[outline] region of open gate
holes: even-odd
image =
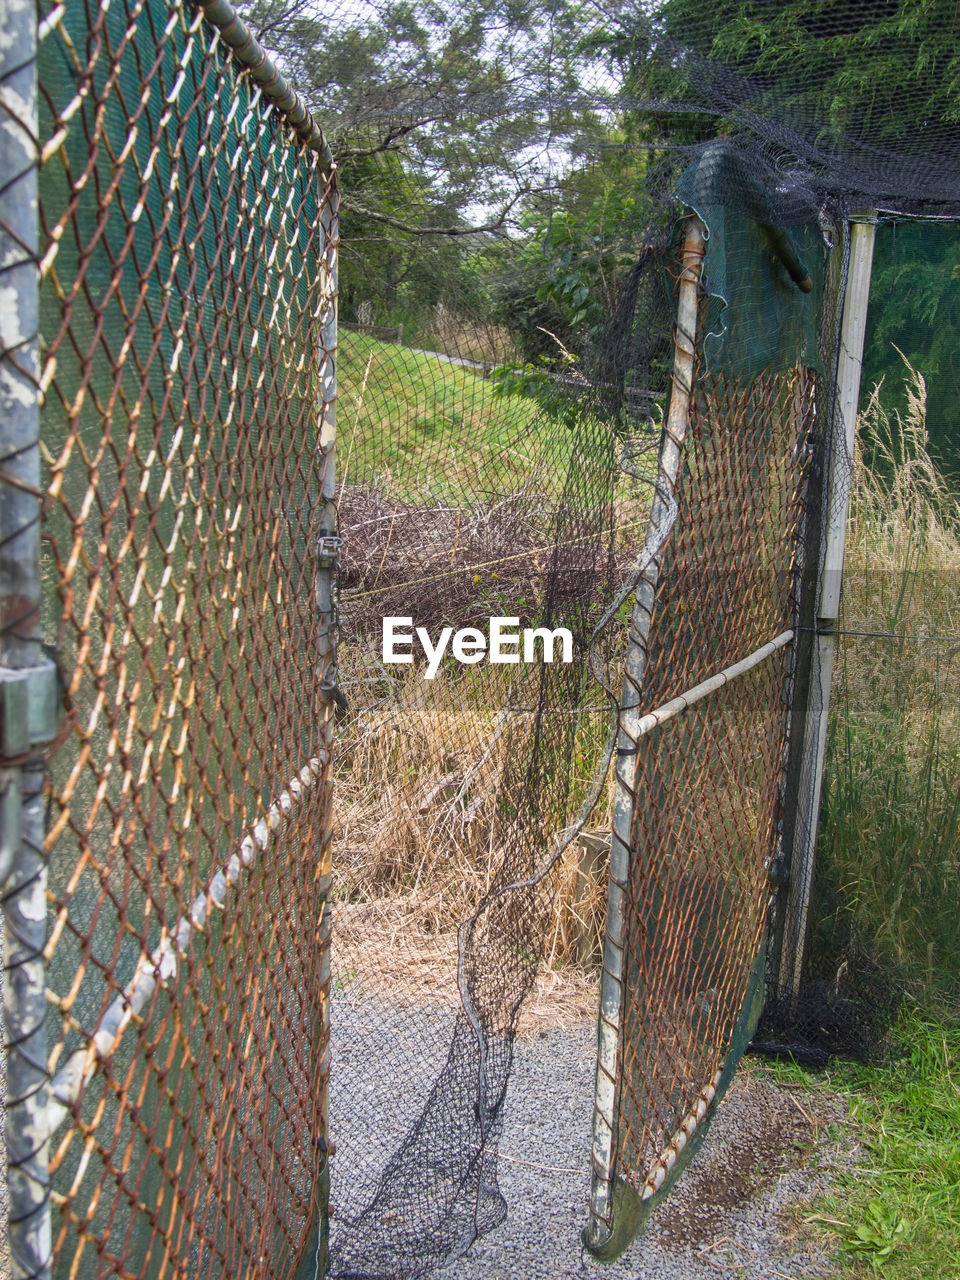
[[[326,1263],[331,740],[338,626],[334,582],[341,546],[334,490],[337,174],[318,127],[226,1],[51,5],[36,27],[33,3],[9,0],[1,65],[4,185],[0,189],[2,453],[0,457],[0,852],[4,913],[9,1231],[14,1276],[320,1278]],[[781,812],[796,810],[809,738],[793,711],[799,670],[812,662],[825,462],[831,447],[839,282],[815,224],[787,233],[710,201],[720,150],[686,178],[684,238],[678,253],[676,350],[652,511],[631,498],[644,546],[618,515],[627,445],[599,405],[610,383],[559,379],[561,414],[537,414],[522,397],[447,386],[436,422],[380,420],[360,431],[374,353],[357,338],[351,485],[341,484],[355,685],[390,686],[367,733],[412,738],[432,769],[404,821],[425,839],[409,899],[435,846],[488,849],[483,890],[461,917],[428,998],[407,1002],[423,1076],[398,1104],[395,1071],[381,1071],[379,1110],[345,1078],[334,1273],[416,1274],[463,1251],[504,1216],[495,1163],[520,1008],[535,979],[565,853],[602,793],[600,717],[590,663],[618,610],[626,550],[641,553],[620,698],[587,1247],[603,1258],[621,1251],[690,1157],[754,1029],[769,976],[780,991],[794,982],[805,907],[802,873],[777,892],[791,847],[805,875],[803,832],[781,831]],[[577,658],[473,678],[472,665],[427,685],[362,666],[388,612],[414,610],[439,623],[466,609],[570,632]],[[346,1029],[384,1057],[399,1044],[397,1011],[372,981],[371,900],[347,885],[338,973]],[[771,970],[767,922],[783,905]],[[467,792],[487,770],[496,784],[467,804]]]
[[[777,885],[785,874],[781,817],[794,684],[817,578],[821,530],[820,493],[835,373],[819,355],[833,350],[832,315],[838,280],[825,278],[827,258],[819,226],[800,226],[791,236],[709,200],[726,163],[720,148],[684,179],[689,206],[679,265],[672,394],[661,440],[652,526],[669,531],[661,555],[647,566],[636,591],[620,709],[594,1119],[590,1218],[583,1240],[599,1258],[616,1257],[640,1229],[702,1140],[712,1113],[756,1028],[764,1003],[768,964],[767,927],[778,904]]]
[[[278,1277],[321,1270],[325,1151],[331,686],[335,657],[330,581],[339,545],[333,508],[337,207],[335,172],[318,127],[227,3],[123,3],[40,5],[5,5],[2,69],[4,182],[0,190],[3,282],[0,592],[9,1239],[13,1277]]]

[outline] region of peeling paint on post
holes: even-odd
[[[818,825],[829,718],[830,694],[837,644],[837,634],[850,488],[877,216],[872,210],[851,216],[850,260],[843,305],[836,379],[836,413],[831,437],[826,482],[826,520],[818,570],[818,602],[815,635],[810,658],[809,690],[802,728],[795,808],[789,816],[793,827],[788,833],[789,865],[785,914],[777,978],[777,997],[798,1000],[803,971],[810,903],[812,895]]]
[[[43,787],[44,761],[30,717],[30,687],[47,672],[40,645],[40,543],[37,242],[38,228],[37,158],[36,11],[32,0],[3,0],[0,9],[0,149],[0,490],[0,791],[2,795],[2,840],[5,984],[4,1007],[7,1052],[6,1141],[8,1168],[8,1234],[12,1277],[45,1280],[50,1276],[51,1237],[49,1207],[44,961],[46,894]]]

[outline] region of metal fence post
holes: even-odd
[[[873,211],[851,218],[850,263],[844,297],[836,381],[836,410],[825,484],[824,538],[820,557],[816,630],[810,655],[809,692],[801,712],[804,716],[795,812],[785,815],[792,829],[785,833],[790,849],[789,881],[777,977],[777,997],[796,999],[802,975],[806,931],[813,884],[815,853],[829,714],[830,692],[837,642],[835,627],[839,614],[851,468],[854,449],[876,221]]]
[[[44,958],[46,934],[46,857],[44,843],[44,755],[38,748],[54,736],[57,695],[55,669],[43,656],[40,640],[41,607],[38,370],[38,235],[36,11],[32,0],[5,0],[0,15],[0,92],[2,96],[0,208],[0,879],[4,918],[4,1011],[6,1035],[6,1143],[8,1167],[8,1232],[12,1277],[43,1280],[50,1275],[51,1237],[49,1206]]]
[[[340,544],[336,491],[336,436],[339,197],[336,172],[332,170],[323,208],[325,293],[319,359],[321,486],[322,511],[316,558],[316,603],[318,615],[318,673],[323,706],[322,735],[327,796],[331,797],[330,777],[336,708],[340,699],[337,666],[338,615],[337,596]],[[330,956],[332,913],[330,898],[332,879],[332,817],[329,798],[320,854],[319,893],[322,902],[317,939],[322,954],[320,972],[323,995],[323,1010],[318,1029],[317,1051],[324,1065],[318,1116],[320,1132],[316,1137],[324,1155],[316,1192],[317,1237],[311,1265],[298,1271],[297,1280],[323,1280],[327,1270],[329,1190],[329,1157],[334,1153],[329,1138],[329,1102]]]

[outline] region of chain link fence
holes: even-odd
[[[719,328],[711,314],[711,287],[721,276],[734,311],[760,300],[778,257],[766,258],[756,235],[740,240],[736,214],[715,220],[710,241],[698,216],[688,216],[678,276],[673,387],[659,455],[658,494],[652,517],[670,526],[661,554],[646,568],[636,591],[620,704],[594,1119],[590,1220],[583,1241],[599,1258],[615,1258],[638,1231],[701,1143],[711,1114],[759,1023],[768,975],[767,925],[781,932],[775,917],[776,885],[783,877],[782,808],[804,584],[817,570],[817,554],[806,564],[805,540],[818,549],[822,452],[833,385],[800,355],[809,337],[795,318],[775,360],[764,360],[756,334],[742,347],[744,311]],[[812,326],[828,328],[833,306],[813,257],[817,286],[804,265],[790,255],[796,311],[808,308]],[[815,305],[798,300],[814,292]]]
[[[603,1258],[622,1250],[697,1147],[767,998],[768,1040],[781,1045],[826,1007],[807,996],[819,911],[813,864],[875,206],[956,210],[953,134],[886,144],[872,119],[835,146],[818,113],[833,91],[811,77],[816,100],[718,61],[714,20],[665,3],[637,6],[619,64],[620,7],[543,12],[545,40],[498,9],[465,11],[473,54],[439,55],[461,15],[431,8],[420,33],[426,83],[391,46],[408,28],[376,1],[339,11],[251,5],[287,61],[329,111],[354,199],[347,326],[337,346],[338,167],[313,117],[227,0],[7,0],[0,51],[0,805],[10,1269],[16,1278],[416,1277],[461,1255],[506,1217],[497,1164],[514,1053],[545,972],[574,971],[583,1007],[600,1007],[588,1248]],[[553,163],[564,146],[572,158],[624,153],[623,169],[584,171],[567,219],[551,207],[575,173]],[[352,71],[370,33],[388,34],[361,76]],[[606,122],[623,112],[631,142],[608,147]],[[636,127],[658,102],[677,129]],[[569,49],[569,77],[555,81],[555,40]],[[492,221],[471,230],[466,216],[488,205]]]
[[[330,787],[335,625],[331,580],[339,544],[333,505],[337,217],[336,174],[319,128],[228,4],[131,3],[40,6],[8,7],[4,44],[3,385],[21,423],[4,423],[0,573],[5,738],[3,743],[9,1232],[12,1276],[263,1277],[317,1272],[325,1201]]]

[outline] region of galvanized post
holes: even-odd
[[[337,653],[338,623],[337,583],[341,542],[336,501],[336,437],[339,198],[336,170],[331,168],[321,219],[325,238],[323,261],[324,289],[319,370],[320,412],[319,450],[320,454],[322,511],[316,551],[316,602],[318,617],[318,672],[322,701],[322,748],[324,763],[324,784],[327,801],[320,855],[318,894],[322,902],[317,937],[320,954],[321,1017],[317,1032],[317,1054],[323,1065],[318,1114],[320,1131],[314,1138],[324,1155],[315,1195],[316,1239],[306,1266],[298,1271],[296,1280],[323,1280],[327,1269],[330,1143],[329,1138],[329,1080],[330,974],[332,853],[331,772],[336,709],[341,696],[338,686]]]
[[[0,91],[3,109],[0,113],[0,480],[0,879],[4,917],[4,1012],[6,1036],[6,1144],[8,1167],[8,1235],[12,1278],[42,1280],[50,1275],[51,1237],[49,1206],[44,959],[46,927],[46,858],[44,844],[44,754],[39,748],[55,734],[56,680],[52,664],[44,661],[40,640],[40,495],[38,381],[38,333],[37,26],[34,0],[3,0],[0,16]]]
[[[795,813],[786,815],[793,829],[785,834],[790,848],[789,882],[777,980],[777,998],[797,999],[802,973],[806,933],[813,882],[815,852],[829,714],[831,684],[837,644],[836,624],[839,614],[851,471],[854,448],[877,213],[871,212],[851,218],[850,261],[844,298],[836,379],[836,410],[826,478],[826,509],[825,532],[820,560],[816,632],[810,658],[809,692],[806,701]]]
[[[613,1230],[617,1116],[619,1109],[619,1066],[626,960],[625,913],[631,861],[631,838],[635,811],[641,689],[647,658],[648,642],[661,562],[658,552],[642,572],[630,618],[628,647],[619,713],[606,924],[598,1029],[598,1053],[593,1123],[590,1220],[584,1232],[584,1243],[593,1251],[604,1248]],[[660,450],[657,488],[649,517],[652,530],[670,525],[688,425],[693,383],[701,268],[705,250],[705,231],[698,217],[689,215],[686,224],[679,289],[672,394]]]

